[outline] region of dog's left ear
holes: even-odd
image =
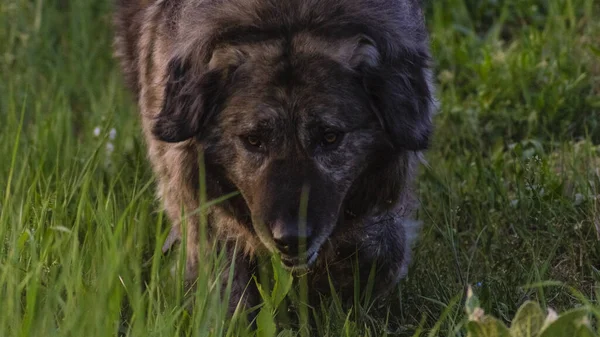
[[[435,104],[434,102],[430,71],[427,66],[429,55],[427,50],[419,52],[406,49],[396,55],[381,55],[374,41],[368,38],[360,37],[348,61],[349,65],[360,73],[363,78],[364,87],[371,97],[372,105],[382,126],[389,136],[395,148],[403,150],[418,151],[428,148],[430,136],[432,132],[432,117]]]

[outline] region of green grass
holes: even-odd
[[[485,311],[508,323],[527,299],[560,312],[586,304],[600,318],[600,59],[600,4],[591,0],[430,0],[427,10],[441,103],[434,143],[426,158],[432,166],[421,169],[419,192],[422,205],[418,216],[425,224],[408,278],[402,281],[397,298],[392,298],[395,315],[388,320],[401,323],[387,330],[388,336],[466,336],[465,287],[471,284]],[[132,98],[126,91],[111,52],[110,1],[2,0],[0,10],[0,336],[116,336],[119,331],[130,336],[246,336],[243,321],[224,321],[224,306],[215,295],[218,287],[211,277],[201,277],[196,294],[184,294],[179,275],[169,273],[172,261],[160,254],[160,246],[169,228],[154,198],[154,187]],[[340,312],[335,301],[323,304],[326,315],[315,325],[320,336],[383,336],[369,311]],[[196,298],[194,311],[187,311],[187,299]]]

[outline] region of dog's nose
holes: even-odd
[[[310,245],[310,240],[311,236],[310,230],[305,230],[304,233],[300,233],[296,228],[291,229],[287,228],[282,228],[278,226],[273,232],[273,239],[275,243],[278,250],[282,253],[289,256],[297,256],[301,254],[306,253],[306,251]]]
[[[295,235],[289,235],[279,238],[274,238],[274,240],[278,250],[282,253],[289,256],[297,256],[306,251],[308,247],[309,243],[309,237],[302,237]]]

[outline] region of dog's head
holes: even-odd
[[[333,39],[299,33],[287,39],[272,39],[244,44],[217,45],[205,67],[198,66],[193,58],[174,58],[170,61],[163,108],[156,120],[153,132],[158,139],[168,142],[178,142],[193,138],[203,145],[206,160],[219,169],[227,183],[239,190],[250,213],[253,228],[264,245],[272,251],[279,251],[288,266],[297,266],[314,261],[321,246],[328,238],[340,221],[347,200],[363,192],[355,187],[369,166],[383,166],[409,151],[420,151],[427,147],[431,131],[431,96],[426,54],[407,53],[393,57],[382,54],[377,43],[365,34]]]

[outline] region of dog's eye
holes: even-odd
[[[330,148],[337,144],[342,137],[340,133],[332,131],[328,131],[323,134],[323,136],[321,142],[321,146],[323,147]]]
[[[264,150],[264,146],[263,142],[259,136],[251,135],[247,135],[249,136],[245,136],[241,137],[243,142],[248,150],[253,151],[259,151]]]
[[[260,147],[261,143],[260,139],[258,137],[254,136],[248,136],[246,139],[246,140],[248,144],[256,147]]]
[[[328,144],[332,144],[336,142],[337,140],[337,134],[332,132],[329,132],[325,134],[323,138],[324,142]]]

